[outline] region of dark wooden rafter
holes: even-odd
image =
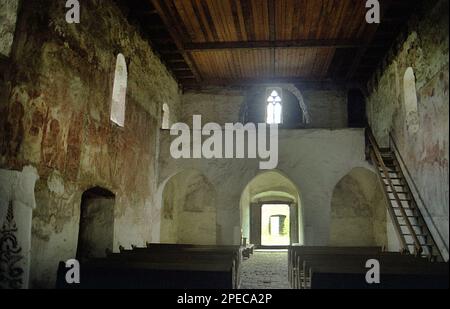
[[[344,85],[345,81],[337,82],[333,80],[329,79],[314,79],[310,78],[288,77],[282,78],[256,78],[233,80],[225,80],[221,79],[215,80],[207,80],[203,81],[202,85],[207,86],[228,86],[226,85],[235,86],[240,86],[238,85],[247,86],[257,85],[282,84],[288,84],[307,85],[329,85],[335,83],[340,83]]]
[[[323,39],[321,40],[300,40],[278,41],[256,41],[234,42],[217,42],[195,43],[186,43],[184,49],[188,51],[197,51],[218,50],[241,49],[256,49],[279,48],[358,48],[364,45],[362,41],[347,39],[336,40],[332,39]]]
[[[348,71],[346,78],[348,81],[354,78],[356,74],[365,55],[370,47],[370,45],[373,41],[382,22],[383,23],[383,19],[387,14],[389,17],[389,21],[393,21],[393,17],[387,13],[389,9],[393,4],[393,0],[385,0],[380,2],[381,6],[380,24],[373,24],[370,26],[370,30],[368,34],[366,34],[365,40],[363,45],[359,48],[353,63]],[[378,61],[381,57],[373,57]]]
[[[171,9],[166,6],[165,0],[150,0],[153,5],[164,23],[166,27],[178,49],[178,51],[182,56],[185,61],[188,65],[194,77],[197,82],[201,82],[201,77],[195,63],[192,58],[191,54],[184,49],[184,45],[185,41],[180,33],[179,26],[170,15]]]
[[[275,0],[268,0],[268,4],[269,26],[269,42],[273,44],[276,40],[276,23],[275,21],[276,17],[276,13]],[[272,46],[271,49],[272,72],[272,76],[273,78],[276,74],[277,64],[276,57],[276,53],[275,46]]]

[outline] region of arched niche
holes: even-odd
[[[196,170],[185,170],[171,177],[165,184],[162,194],[162,200],[160,238],[160,243],[189,244],[198,244],[203,245],[216,244],[216,237],[217,233],[216,224],[216,207],[215,203],[216,197],[215,188],[207,178],[203,174]]]
[[[387,245],[387,226],[386,215],[387,211],[385,198],[377,176],[374,172],[364,168],[356,168],[352,170],[338,182],[333,191],[331,205],[330,237],[329,246],[383,246]]]

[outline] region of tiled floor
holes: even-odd
[[[248,260],[244,260],[242,267],[241,278],[241,289],[289,289],[287,266],[287,250],[255,250],[254,254]]]

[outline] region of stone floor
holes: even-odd
[[[241,278],[241,289],[289,289],[287,266],[287,250],[255,250],[254,254],[248,260],[244,260],[242,267]]]

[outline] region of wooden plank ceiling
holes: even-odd
[[[365,0],[126,0],[118,0],[130,21],[139,25],[151,44],[181,84],[186,87],[193,87],[201,85],[242,85],[260,83],[284,82],[310,84],[316,84],[367,81],[418,4],[419,0],[380,0],[382,13],[382,23],[368,25],[365,20],[366,11]]]

